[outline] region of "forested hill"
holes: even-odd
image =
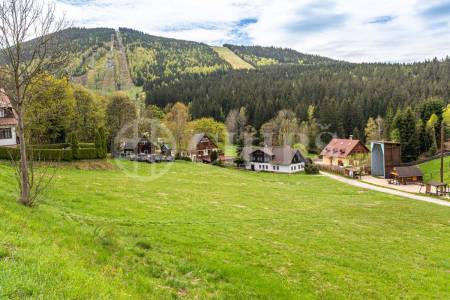
[[[250,46],[239,46],[226,44],[223,46],[228,48],[243,59],[255,67],[260,67],[269,65],[280,64],[309,65],[336,63],[337,61],[329,58],[316,55],[303,54],[291,49],[272,47]]]
[[[319,123],[331,125],[329,130],[344,137],[350,134],[363,134],[366,123],[369,117],[385,116],[387,107],[392,106],[393,110],[411,105],[414,106],[430,97],[438,96],[448,101],[450,97],[450,58],[443,61],[436,60],[409,65],[397,64],[341,64],[296,66],[286,65],[277,65],[250,71],[233,71],[201,77],[195,76],[186,76],[183,80],[157,85],[148,83],[145,87],[147,94],[147,103],[163,107],[175,100],[191,103],[191,112],[194,118],[210,116],[223,121],[231,109],[243,107],[247,109],[250,124],[257,128],[275,116],[280,109],[288,109],[294,111],[301,120],[305,120],[308,106],[312,104],[316,106]]]
[[[130,29],[121,28],[120,31],[126,49],[131,75],[136,85],[141,85],[147,81],[151,82],[163,78],[169,78],[172,80],[186,74],[207,74],[215,72],[231,70],[231,66],[226,62],[220,58],[218,54],[210,47],[206,44],[188,41],[159,37],[150,35]]]

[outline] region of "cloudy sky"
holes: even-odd
[[[127,27],[140,30],[151,34],[203,42],[213,45],[220,45],[224,43],[289,47],[302,52],[321,55],[354,62],[371,62],[378,61],[401,62],[413,62],[435,57],[442,58],[450,54],[450,0],[57,0],[57,8],[78,26],[89,27]]]

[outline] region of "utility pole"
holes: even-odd
[[[444,129],[445,124],[444,121],[442,121],[441,126],[441,161],[440,172],[440,176],[441,182],[444,182],[444,148],[445,136],[444,131],[445,133],[445,127]]]

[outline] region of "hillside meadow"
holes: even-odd
[[[17,205],[13,170],[5,163],[0,164],[0,298],[23,299],[168,299],[241,298],[371,299],[390,298],[443,299],[448,297],[450,273],[449,251],[450,247],[450,210],[436,205],[412,201],[344,185],[321,176],[255,173],[176,161],[173,165],[154,165],[112,161],[107,163],[66,164],[59,167],[52,187],[38,206],[31,209]]]

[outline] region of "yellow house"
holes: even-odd
[[[358,140],[348,139],[332,139],[332,141],[322,150],[321,154],[322,158],[322,162],[324,165],[344,167],[345,166],[352,166],[356,167],[360,166],[360,162],[358,156],[364,155],[368,155],[369,150],[362,142]]]

